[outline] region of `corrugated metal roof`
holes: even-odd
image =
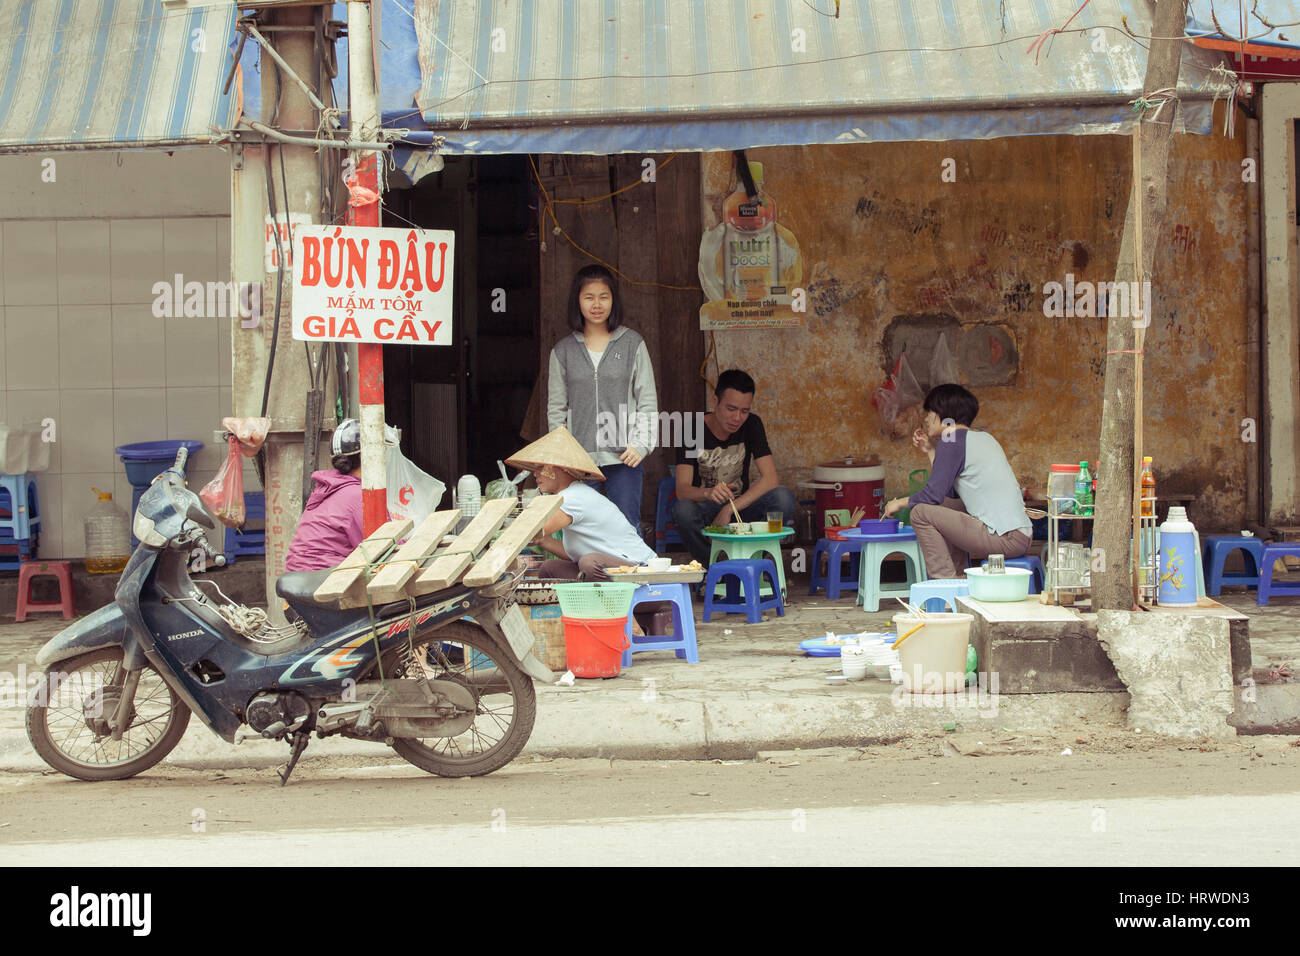
[[[1052,37],[1037,57],[1027,50],[1036,37],[1069,21],[1080,0],[844,0],[836,19],[832,0],[483,0],[411,0],[423,77],[418,100],[426,124],[447,136],[446,151],[490,153],[555,152],[615,153],[852,141],[943,140],[1062,133],[1116,133],[1131,129],[1129,102],[1143,89],[1147,43],[1125,33],[1121,17],[1138,37],[1151,34],[1149,6],[1141,0],[1091,0],[1065,32]],[[1208,133],[1212,93],[1202,87],[1222,56],[1186,46],[1180,82],[1183,129]]]
[[[183,145],[219,139],[232,120],[233,96],[221,96],[237,8],[230,2],[168,10],[157,0],[0,0],[0,151],[39,150],[59,146],[81,148]]]

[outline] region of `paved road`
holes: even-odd
[[[0,778],[0,861],[9,865],[427,864],[447,860],[477,864],[932,864],[1235,865],[1294,864],[1300,854],[1294,811],[1300,803],[1300,749],[1278,747],[1262,753],[1164,750],[1148,753],[1083,755],[1073,760],[1045,754],[948,759],[930,756],[797,753],[738,763],[644,763],[597,760],[518,763],[490,777],[463,781],[435,779],[400,765],[315,767],[281,790],[270,771],[165,771],[122,783],[89,786],[53,776],[14,774]]]

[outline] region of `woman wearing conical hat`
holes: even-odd
[[[555,557],[543,563],[539,571],[540,577],[562,579],[609,580],[605,568],[633,564],[642,565],[655,556],[616,505],[587,484],[587,480],[600,480],[604,477],[590,456],[566,428],[560,426],[507,459],[507,464],[533,471],[541,493],[560,495],[563,499],[560,507],[548,521],[536,543]],[[562,541],[550,537],[556,531],[562,531]]]

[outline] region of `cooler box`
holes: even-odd
[[[865,519],[877,519],[882,517],[885,471],[877,456],[849,456],[842,459],[817,465],[813,473],[813,480],[806,485],[815,490],[816,498],[817,528],[825,528],[828,523],[826,515],[828,511],[852,511],[859,508],[865,510]]]

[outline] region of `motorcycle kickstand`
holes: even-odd
[[[309,740],[309,732],[302,730],[293,733],[293,741],[289,761],[280,775],[281,779],[281,787],[285,786]]]

